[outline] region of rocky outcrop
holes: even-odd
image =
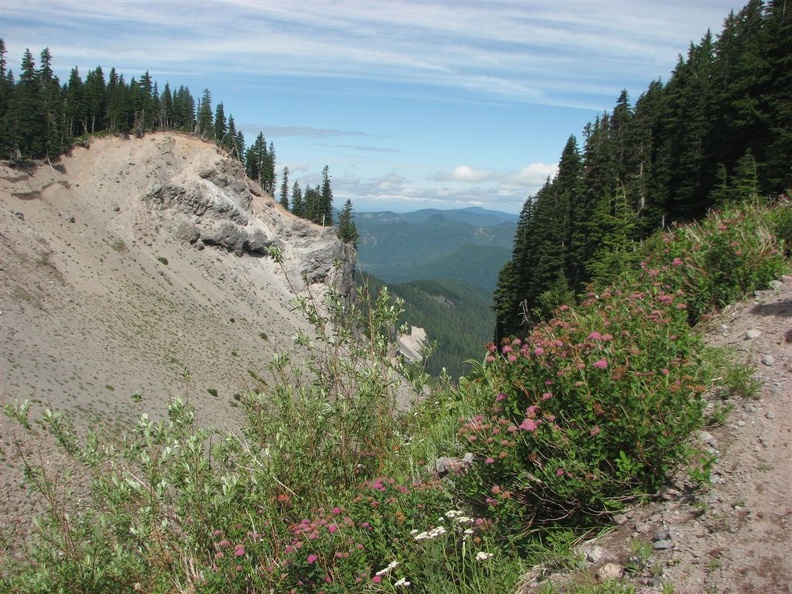
[[[156,174],[140,197],[151,213],[159,216],[167,229],[175,238],[189,243],[200,249],[210,246],[225,249],[239,256],[266,256],[269,247],[277,247],[283,255],[283,263],[292,287],[298,290],[307,285],[319,283],[331,286],[348,296],[354,288],[354,273],[357,255],[355,249],[338,241],[333,228],[323,228],[285,212],[256,182],[246,178],[241,163],[215,151],[216,159],[177,171],[174,176]],[[178,148],[178,143],[169,143],[166,137],[162,143],[172,155]]]

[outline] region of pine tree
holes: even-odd
[[[339,216],[338,237],[345,243],[350,243],[356,248],[359,237],[353,218],[352,209],[352,202],[348,199],[345,203],[343,208]]]
[[[205,89],[201,100],[198,109],[196,128],[196,134],[203,139],[209,139],[214,138],[214,131],[211,104],[211,94],[209,89]]]
[[[86,132],[93,133],[107,128],[107,90],[104,75],[100,65],[95,69],[88,72],[83,88],[87,111],[87,128]]]
[[[322,183],[320,195],[321,196],[318,209],[316,222],[324,226],[333,226],[333,194],[329,174],[329,168],[327,165],[323,168],[322,177]]]
[[[11,72],[7,70],[7,52],[4,40],[0,37],[0,158],[9,158],[13,156],[13,143],[10,135],[11,117],[10,113],[13,102],[13,94],[15,90],[15,86]]]
[[[43,102],[43,115],[45,119],[46,134],[45,145],[45,156],[54,157],[60,154],[66,148],[66,130],[64,108],[61,86],[57,77],[52,70],[52,58],[49,48],[44,48],[40,55],[40,64],[38,76],[38,80],[41,90],[41,98]]]
[[[66,118],[66,132],[69,137],[79,136],[88,132],[88,109],[83,82],[76,67],[71,70],[66,92],[65,106]]]
[[[268,190],[266,182],[267,169],[269,165],[269,157],[266,142],[263,133],[259,133],[255,141],[246,151],[245,164],[246,173],[248,177],[258,182],[266,192]]]
[[[299,184],[296,180],[293,185],[292,192],[292,213],[298,217],[305,218],[305,207],[301,189]]]
[[[214,137],[221,146],[226,146],[227,139],[226,136],[228,132],[228,126],[224,110],[224,106],[222,102],[220,102],[216,105],[214,120]]]
[[[289,210],[289,169],[286,165],[283,169],[283,177],[281,185],[280,196],[280,203],[284,209]]]
[[[46,146],[47,124],[43,98],[34,59],[29,49],[25,49],[22,60],[19,81],[12,96],[12,101],[9,107],[9,142],[12,155],[17,158],[40,158],[46,154]]]

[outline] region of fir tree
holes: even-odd
[[[281,185],[280,194],[280,203],[284,209],[289,210],[289,169],[286,165],[283,169],[283,177]]]
[[[303,218],[305,217],[305,207],[301,188],[298,182],[295,181],[292,188],[292,213],[297,216]]]
[[[353,220],[352,207],[352,202],[348,199],[345,203],[343,208],[339,214],[338,237],[345,243],[351,243],[353,247],[357,247],[357,243],[359,238],[356,226]]]
[[[224,104],[220,102],[216,105],[214,120],[214,137],[221,146],[226,146],[227,139],[226,136],[228,132],[228,125],[224,110]]]
[[[333,226],[333,195],[329,173],[329,168],[327,165],[323,168],[322,177],[322,183],[320,195],[320,200],[316,217],[316,222],[324,226]]]

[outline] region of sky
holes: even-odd
[[[729,0],[555,0],[469,1],[301,0],[149,1],[83,0],[35,1],[0,0],[0,36],[6,43],[8,67],[17,74],[26,47],[37,58],[44,47],[50,48],[55,72],[64,84],[75,66],[82,76],[101,65],[106,77],[113,66],[128,81],[148,71],[160,88],[186,86],[197,100],[208,87],[214,107],[220,101],[250,144],[260,132],[275,145],[278,179],[285,165],[303,188],[320,183],[323,166],[328,165],[337,209],[349,198],[356,212],[479,207],[516,213],[554,172],[565,142],[574,134],[582,146],[582,129],[602,112],[611,110],[623,88],[634,102],[653,80],[668,80],[679,58],[709,30],[718,34],[729,11],[739,11],[746,2]]]

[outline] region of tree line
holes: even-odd
[[[607,282],[634,259],[634,244],[659,228],[700,218],[712,207],[754,195],[775,198],[792,185],[792,2],[752,0],[738,13],[730,12],[717,39],[709,31],[698,44],[691,43],[685,57],[681,55],[667,83],[653,81],[633,106],[623,90],[612,111],[601,114],[584,128],[582,150],[573,134],[563,149],[556,175],[524,203],[515,237],[512,258],[501,270],[494,298],[496,341],[511,335],[526,335],[533,323],[547,317],[560,304],[569,303],[591,282]]]
[[[161,91],[147,70],[141,77],[128,80],[113,67],[107,77],[99,65],[83,78],[76,67],[71,70],[67,84],[61,84],[52,67],[52,55],[47,47],[40,52],[38,66],[29,48],[24,52],[18,77],[7,67],[7,53],[4,40],[0,38],[0,158],[15,161],[54,158],[64,153],[80,138],[87,135],[105,133],[140,136],[154,130],[175,130],[195,135],[215,142],[243,164],[248,177],[258,182],[266,192],[274,195],[277,181],[275,148],[272,142],[268,143],[261,132],[248,147],[231,114],[227,115],[222,101],[213,108],[211,92],[207,89],[196,99],[185,85],[173,90],[168,82]],[[295,180],[289,197],[289,170],[284,167],[280,203],[295,215],[324,226],[333,226],[333,197],[328,167],[324,167],[322,185],[302,190]],[[348,200],[340,214],[337,234],[343,241],[357,243],[357,234],[352,217],[352,203]]]

